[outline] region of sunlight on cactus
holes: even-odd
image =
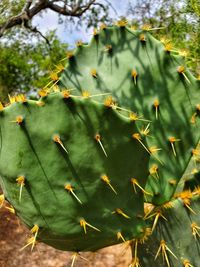
[[[121,20],[115,26],[95,28],[91,42],[87,46],[80,41],[75,50],[67,52],[67,56],[57,66],[55,72],[51,72],[48,85],[39,91],[40,99],[36,101],[27,100],[24,96],[10,97],[10,102],[6,107],[0,106],[0,141],[1,147],[0,170],[0,182],[4,192],[0,199],[0,207],[6,199],[16,214],[30,229],[31,237],[24,246],[33,249],[37,242],[43,242],[58,249],[74,252],[71,266],[75,266],[78,253],[84,251],[92,251],[123,242],[132,248],[133,259],[129,266],[187,267],[198,266],[200,257],[198,246],[200,235],[200,216],[199,212],[200,198],[200,117],[200,81],[192,75],[185,65],[185,56],[172,48],[171,44],[158,41],[150,35],[151,30],[147,24],[140,30],[133,30],[127,26],[127,21]]]

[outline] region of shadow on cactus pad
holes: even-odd
[[[116,111],[89,99],[81,99],[77,97],[65,97],[65,93],[53,93],[37,101],[16,102],[2,110],[0,116],[0,142],[1,146],[0,163],[1,184],[7,201],[14,207],[15,212],[25,224],[29,226],[33,235],[28,244],[34,247],[36,240],[41,241],[61,250],[78,251],[95,250],[107,246],[142,236],[145,228],[144,220],[143,193],[140,188],[144,188],[148,174],[148,167],[149,155],[139,143],[132,138],[132,134],[138,131],[137,125],[133,124],[129,118],[125,118]],[[137,184],[132,184],[133,178]]]

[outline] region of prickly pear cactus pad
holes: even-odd
[[[190,160],[194,161],[193,168],[195,168],[196,147],[199,141],[200,135],[200,82],[195,79],[187,69],[184,62],[184,55],[179,55],[178,51],[174,51],[170,43],[166,41],[164,44],[152,37],[148,30],[133,30],[125,26],[125,23],[119,22],[118,26],[110,27],[102,26],[100,31],[95,31],[92,39],[89,45],[79,45],[73,54],[68,55],[68,62],[65,69],[59,79],[59,85],[62,87],[76,89],[77,94],[82,94],[86,89],[91,95],[109,93],[113,98],[111,105],[116,106],[118,105],[127,110],[126,113],[133,121],[146,122],[146,126],[141,129],[138,139],[142,142],[146,140],[148,147],[147,149],[151,157],[149,164],[149,178],[145,189],[153,195],[148,197],[148,201],[157,205],[161,205],[169,201],[175,192],[178,182],[181,178]]]
[[[199,199],[199,195],[200,191],[196,189],[192,192],[186,191],[184,193],[186,199],[190,194],[190,199],[191,203],[190,207],[191,209],[190,211],[184,207],[181,200],[179,199],[174,200],[171,202],[172,208],[166,209],[163,215],[166,218],[159,221],[156,228],[152,235],[149,237],[148,241],[143,244],[139,244],[138,249],[138,257],[140,258],[140,262],[141,266],[146,267],[151,265],[161,267],[165,266],[170,267],[184,267],[199,266],[199,258],[200,260],[199,251],[200,224],[199,207],[200,203]]]
[[[70,96],[68,90],[46,96],[37,101],[22,99],[2,109],[0,115],[0,179],[5,197],[14,208],[15,212],[25,224],[29,226],[34,236],[26,244],[34,246],[36,241],[41,241],[61,250],[78,251],[94,250],[135,238],[141,238],[145,232],[144,215],[144,189],[148,173],[149,154],[132,135],[140,130],[128,117],[123,116],[113,109],[87,98],[74,97]]]

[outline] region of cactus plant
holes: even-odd
[[[145,228],[144,220],[143,195],[139,187],[135,193],[130,181],[134,176],[139,179],[141,188],[145,186],[149,156],[130,135],[138,130],[137,126],[131,123],[129,118],[123,117],[113,110],[91,100],[70,97],[66,92],[61,93],[55,93],[38,101],[17,102],[1,110],[1,158],[0,163],[2,187],[6,198],[14,207],[16,214],[21,218],[23,222],[31,228],[33,233],[37,235],[37,239],[62,250],[79,251],[95,250],[99,248],[142,236]],[[34,245],[36,239],[32,239],[30,244]],[[132,159],[128,162],[127,158],[131,155]]]
[[[197,178],[199,170],[198,164],[200,153],[198,145],[200,134],[199,112],[200,108],[200,83],[186,68],[184,61],[184,55],[173,49],[171,43],[166,40],[160,42],[154,39],[149,32],[149,28],[145,27],[141,30],[132,30],[121,22],[115,27],[103,27],[101,31],[95,34],[89,45],[84,45],[77,48],[60,78],[60,85],[69,88],[75,88],[78,95],[87,90],[91,95],[109,93],[113,98],[112,107],[126,113],[135,122],[146,124],[136,137],[141,143],[144,139],[148,145],[148,151],[151,156],[149,163],[149,175],[146,185],[146,191],[152,194],[146,196],[146,222],[151,224],[152,232],[151,240],[139,249],[142,266],[148,266],[157,259],[156,266],[171,266],[189,266],[198,262],[200,258],[199,251],[194,249],[191,255],[187,250],[187,245],[183,242],[182,246],[177,246],[177,236],[181,243],[181,231],[176,235],[179,225],[175,219],[174,213],[179,214],[183,221],[191,220],[190,224],[186,223],[187,231],[183,239],[192,245],[195,240],[190,227],[196,225],[196,231],[199,231],[199,218],[198,209],[193,210],[193,198],[197,199],[199,194],[198,187],[199,182]],[[162,240],[170,245],[172,251],[175,246],[176,258],[168,249],[166,258],[163,250],[159,251],[159,245]],[[139,260],[133,252],[133,266],[140,266]],[[165,263],[158,262],[159,258],[157,251],[164,256]],[[136,245],[132,244],[133,251]]]
[[[179,181],[191,157],[192,149],[196,147],[199,139],[199,122],[196,117],[199,112],[200,95],[199,97],[199,82],[185,69],[183,58],[172,53],[169,43],[163,44],[152,37],[147,30],[139,31],[133,31],[130,29],[122,26],[105,28],[98,34],[96,34],[89,45],[78,47],[74,54],[70,59],[67,67],[61,77],[61,83],[64,87],[71,88],[75,88],[80,92],[87,90],[92,94],[106,93],[110,93],[120,107],[134,111],[127,113],[133,121],[139,121],[146,120],[146,127],[150,121],[149,128],[141,133],[141,137],[145,138],[148,144],[149,152],[156,152],[150,162],[149,170],[151,173],[148,182],[147,187],[153,194],[152,203],[160,205],[170,200],[175,191],[177,182]],[[153,179],[159,174],[159,179]],[[95,77],[93,72],[96,71]]]
[[[56,72],[51,74],[52,81],[39,94],[43,97],[38,101],[27,101],[21,97],[5,108],[1,107],[0,121],[1,129],[1,150],[0,167],[1,181],[6,199],[13,205],[18,216],[30,227],[33,237],[29,244],[34,245],[37,240],[42,241],[59,249],[77,251],[93,250],[121,242],[129,242],[133,251],[133,260],[130,267],[148,266],[153,263],[161,267],[186,267],[197,266],[200,258],[198,247],[198,239],[200,235],[200,215],[198,210],[200,191],[199,187],[200,135],[200,83],[187,69],[184,63],[184,55],[180,55],[168,41],[161,42],[153,38],[147,26],[140,30],[134,30],[126,26],[126,21],[119,21],[117,26],[109,27],[102,25],[100,31],[95,30],[93,38],[88,46],[78,42],[76,51],[67,52],[67,63],[65,69],[59,64]],[[48,93],[51,88],[63,92]]]

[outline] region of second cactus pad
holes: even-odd
[[[31,230],[36,240],[44,242],[56,248],[63,250],[80,251],[95,250],[103,247],[143,236],[145,229],[143,218],[143,194],[148,172],[148,164],[149,156],[145,149],[131,136],[138,131],[137,125],[128,118],[119,115],[117,111],[102,104],[97,103],[90,99],[69,96],[67,92],[50,94],[39,101],[16,102],[3,109],[0,114],[0,180],[6,199],[14,208],[16,213]]]
[[[81,94],[85,89],[93,95],[97,94],[110,93],[114,100],[111,106],[118,105],[126,110],[130,110],[129,115],[132,120],[138,122],[146,120],[146,126],[141,128],[140,135],[136,136],[142,141],[146,140],[151,158],[149,165],[149,177],[146,189],[152,192],[153,197],[147,200],[156,205],[161,205],[169,201],[175,192],[178,183],[191,158],[195,169],[194,155],[200,136],[200,81],[197,81],[186,68],[183,56],[178,55],[178,51],[174,52],[169,42],[162,43],[154,38],[147,30],[133,30],[125,26],[125,23],[118,23],[120,27],[107,27],[103,26],[101,32],[95,32],[92,41],[87,45],[83,45],[78,47],[73,56],[69,58],[67,65],[60,79],[60,85],[69,88],[78,88],[77,94]]]

